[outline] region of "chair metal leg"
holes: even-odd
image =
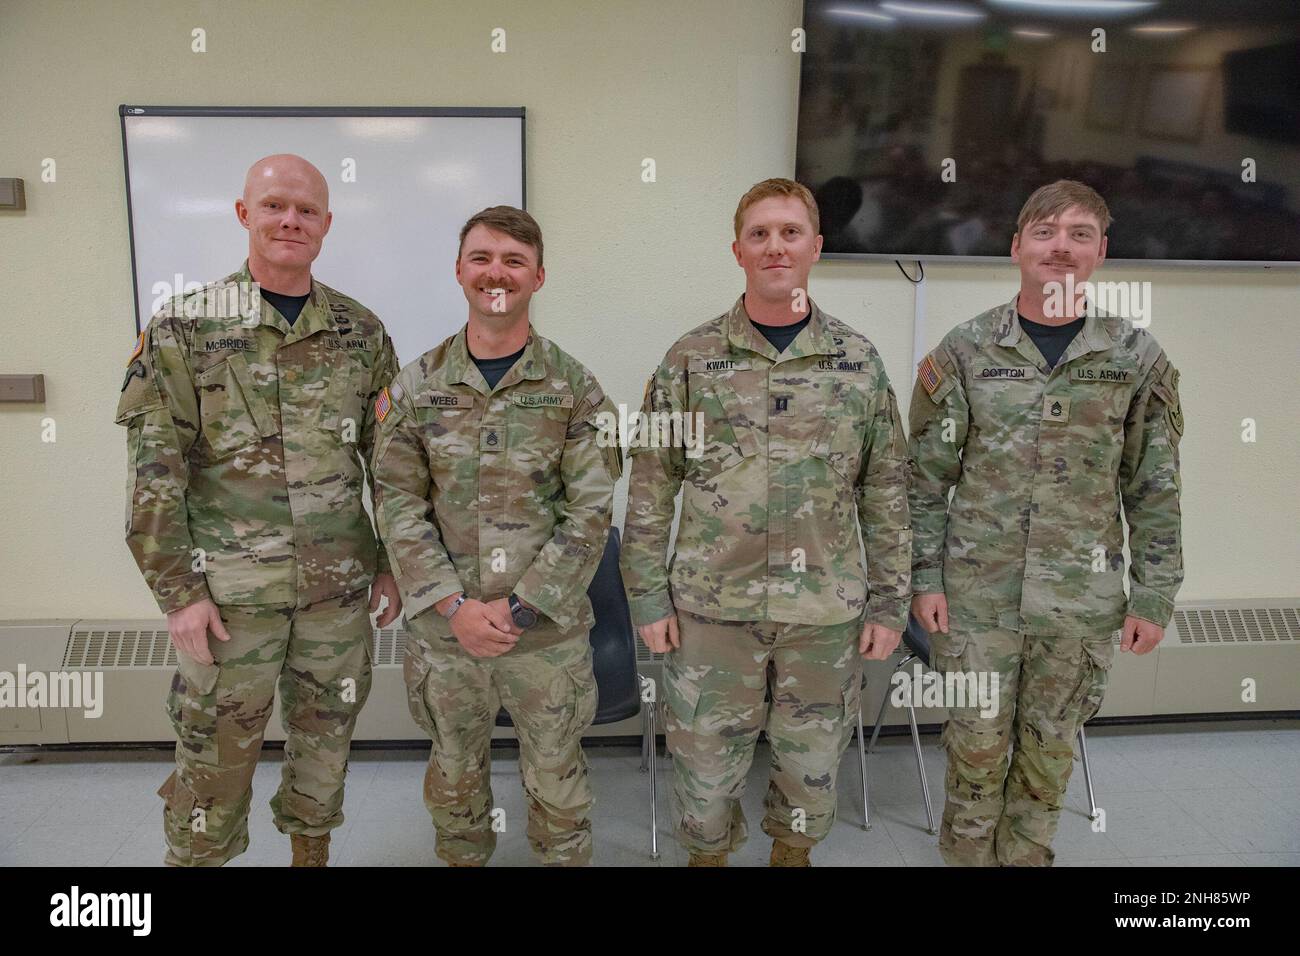
[[[642,745],[642,771],[649,770],[650,784],[651,860],[656,861],[660,859],[657,840],[658,829],[657,824],[657,711],[658,705],[655,682],[651,679],[638,675],[642,691],[643,736]]]
[[[1096,803],[1086,747],[1086,738],[1082,724],[1078,733],[1078,741],[1083,768],[1090,810],[1088,819],[1095,820],[1098,816],[1098,809]]]
[[[888,688],[886,688],[869,743],[867,746],[867,753],[871,752],[876,744],[883,720],[884,713],[889,700],[890,692]],[[910,654],[902,659],[894,669],[894,673],[901,669],[910,662],[915,659],[915,655]],[[890,686],[892,686],[892,673],[891,676],[891,682]]]
[[[641,761],[639,769],[641,773],[647,773],[649,769],[651,741],[650,735],[650,729],[651,717],[643,702],[641,718],[642,726],[641,757]]]
[[[650,731],[648,741],[648,749],[650,754],[651,832],[651,859],[657,861],[660,857],[657,840],[658,829],[657,824],[657,756],[656,749],[657,727],[657,702],[650,705]]]
[[[862,708],[862,701],[860,696],[857,714],[857,747],[858,751],[863,803],[863,821],[860,828],[865,832],[871,829],[869,814],[869,795],[866,765],[866,754]]]
[[[914,709],[910,700],[908,700],[907,707],[917,766],[926,809],[928,832],[932,835],[937,833],[934,822],[932,804],[923,759],[923,754]]]

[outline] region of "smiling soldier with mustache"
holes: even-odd
[[[530,322],[529,302],[545,281],[541,230],[531,214],[499,205],[476,214],[462,227],[455,273],[469,306],[467,326],[405,368],[376,404],[381,429],[374,456],[376,517],[405,601],[408,636],[404,670],[411,714],[433,741],[423,794],[437,834],[436,854],[454,866],[484,866],[496,848],[489,752],[494,719],[503,705],[515,723],[528,808],[528,841],[547,865],[584,865],[592,859],[591,791],[580,739],[595,715],[596,693],[589,634],[595,618],[587,592],[608,538],[614,485],[622,470],[618,445],[602,445],[597,422],[616,413],[594,377],[582,364],[536,333]]]
[[[940,849],[947,863],[963,865],[1051,865],[1051,845],[1072,767],[1073,745],[1080,726],[1100,708],[1114,652],[1113,633],[1122,628],[1122,650],[1146,654],[1162,640],[1182,578],[1178,445],[1183,429],[1176,371],[1152,336],[1123,317],[1106,316],[1067,298],[1064,316],[1043,308],[1070,275],[1078,288],[1104,260],[1110,216],[1103,198],[1085,184],[1063,180],[1038,189],[1023,206],[1010,250],[1023,278],[1017,298],[952,330],[921,363],[910,409],[911,505],[914,533],[912,612],[932,634],[934,666],[941,671],[996,672],[1001,690],[997,715],[983,718],[977,708],[952,708],[944,734],[949,760]],[[1121,503],[1129,526],[1130,589],[1125,597]]]

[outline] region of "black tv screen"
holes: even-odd
[[[796,176],[818,196],[826,256],[887,258],[1006,257],[1023,201],[1039,186],[1061,178],[1084,181],[1104,196],[1112,214],[1107,253],[1109,260],[1300,264],[1300,4],[1291,0],[1254,0],[1246,4],[1191,0],[806,0],[798,120]]]

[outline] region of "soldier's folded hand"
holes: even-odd
[[[859,652],[865,659],[874,660],[884,660],[892,653],[897,646],[901,638],[901,631],[894,630],[875,623],[868,623],[864,626],[859,643]]]
[[[1151,622],[1131,616],[1127,616],[1124,623],[1120,647],[1121,651],[1131,651],[1138,655],[1146,654],[1155,648],[1163,638],[1165,632],[1163,628]]]
[[[178,651],[203,664],[215,663],[208,642],[208,630],[221,641],[229,641],[230,637],[225,628],[216,605],[211,599],[203,599],[182,609],[168,613],[168,628],[172,642]]]
[[[928,633],[941,632],[945,634],[949,633],[948,606],[945,593],[941,592],[915,594],[912,599],[911,606],[911,614],[918,620]]]
[[[501,598],[487,603],[489,607],[496,611],[498,615],[503,616],[509,627],[510,633],[517,638],[523,634],[523,629],[514,623],[513,615],[511,611],[508,598]],[[532,609],[537,610],[529,605],[524,605]]]
[[[372,583],[368,611],[373,614],[379,609],[381,598],[387,597],[387,604],[383,612],[375,622],[375,626],[381,628],[386,626],[396,619],[402,608],[402,602],[393,574],[378,573]]]
[[[649,625],[639,626],[638,631],[644,643],[654,653],[666,653],[671,649],[680,647],[680,640],[676,615],[670,615]]]
[[[506,653],[516,645],[518,638],[511,630],[513,622],[492,605],[469,598],[453,616],[450,622],[452,633],[464,649],[474,657],[494,657]]]

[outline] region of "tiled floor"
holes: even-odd
[[[1098,802],[1105,812],[1105,832],[1092,831],[1082,771],[1076,766],[1056,843],[1058,866],[1184,865],[1191,866],[1300,865],[1300,725],[1282,721],[1092,729],[1088,747]],[[161,807],[154,792],[171,769],[171,755],[159,752],[0,754],[0,865],[157,865],[162,858]],[[934,837],[927,833],[914,757],[908,737],[884,738],[869,762],[873,826],[864,833],[856,747],[851,747],[841,767],[839,819],[833,833],[813,854],[817,865],[920,866],[941,864]],[[345,824],[333,835],[332,862],[341,865],[442,865],[433,854],[433,834],[420,795],[425,755],[416,751],[355,752],[348,783]],[[684,865],[686,859],[666,824],[672,778],[671,761],[660,758],[660,862],[649,860],[649,777],[638,772],[639,755],[626,748],[592,747],[588,750],[597,797],[595,863],[610,866]],[[288,861],[289,843],[272,825],[268,801],[279,781],[280,752],[267,752],[255,775],[250,850],[231,865],[283,865]],[[501,835],[492,865],[527,865],[535,863],[523,832],[525,812],[517,762],[504,750],[493,760],[496,802],[505,812],[506,832]],[[752,837],[731,865],[765,865],[770,841],[759,829],[767,765],[766,748],[759,749],[744,800]],[[925,762],[937,819],[942,810],[944,758],[934,734],[923,737]]]

